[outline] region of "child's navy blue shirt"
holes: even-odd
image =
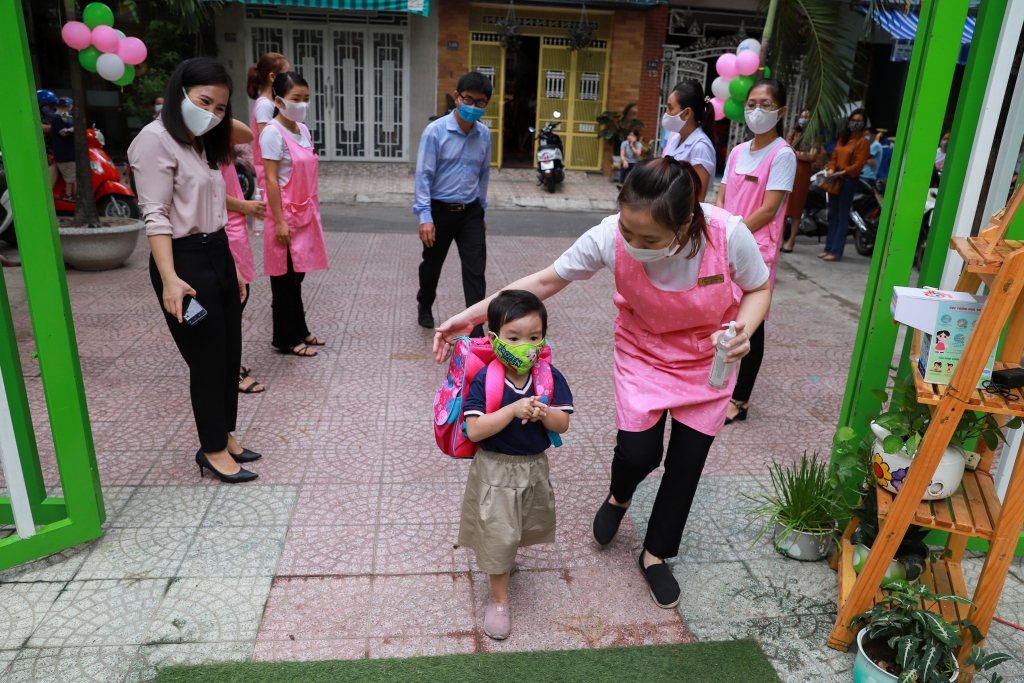
[[[544,452],[550,445],[548,431],[543,425],[541,421],[529,422],[525,425],[517,417],[500,432],[489,438],[479,442],[480,447],[487,450],[508,455],[532,455]],[[474,378],[464,404],[464,416],[481,416],[486,414],[486,376],[487,368],[482,368]],[[553,392],[550,408],[572,413],[573,409],[571,392],[565,379],[559,371],[552,366]],[[518,389],[506,377],[504,381],[504,391],[501,403],[501,408],[525,398],[535,395],[531,373],[523,389]]]

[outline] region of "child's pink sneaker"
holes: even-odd
[[[509,604],[493,602],[488,605],[486,610],[483,628],[486,635],[495,640],[504,640],[510,635],[510,627]]]

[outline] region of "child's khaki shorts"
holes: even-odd
[[[478,567],[486,573],[500,575],[513,569],[516,552],[519,547],[555,541],[555,500],[549,477],[548,461],[545,453],[526,456],[513,456],[480,450],[471,464],[462,508],[458,544],[475,550]]]

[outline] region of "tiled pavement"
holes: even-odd
[[[144,243],[123,270],[97,274],[69,271],[68,278],[108,515],[102,539],[0,574],[0,681],[146,681],[167,663],[377,657],[523,649],[573,648],[750,637],[759,639],[786,683],[849,681],[852,657],[824,646],[835,615],[835,574],[823,563],[808,564],[782,559],[748,526],[742,493],[761,490],[770,460],[791,461],[804,449],[826,449],[836,420],[855,328],[858,267],[852,259],[842,263],[837,287],[816,276],[817,260],[800,253],[782,268],[768,333],[768,349],[749,420],[725,428],[712,450],[679,555],[671,562],[685,592],[678,611],[655,609],[634,563],[659,474],[643,483],[616,542],[599,552],[589,538],[590,519],[606,492],[614,428],[610,379],[613,277],[607,272],[570,288],[550,301],[550,332],[557,364],[573,385],[577,411],[564,447],[550,455],[560,518],[556,543],[523,549],[512,584],[514,632],[508,642],[492,642],[479,631],[489,589],[470,552],[455,547],[460,498],[469,464],[437,453],[429,425],[431,399],[443,372],[428,356],[430,334],[415,325],[413,297],[419,248],[414,236],[332,233],[326,236],[332,268],[305,281],[310,327],[329,342],[318,358],[287,357],[270,352],[269,283],[258,280],[245,315],[245,362],[269,388],[265,395],[241,397],[240,440],[266,456],[252,467],[262,476],[253,485],[229,487],[199,476],[190,458],[197,445],[188,402],[184,364],[176,353],[149,287]],[[553,238],[491,238],[490,285],[502,284],[550,262],[570,241]],[[7,271],[48,484],[58,486],[29,322],[17,270]],[[1017,623],[1024,621],[1024,566],[1017,561],[999,613]],[[437,315],[443,318],[461,307],[454,255],[444,275]],[[1024,655],[1024,633],[994,624],[990,644]],[[968,579],[976,577],[980,560],[967,562]]]

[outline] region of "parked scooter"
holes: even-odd
[[[557,184],[563,182],[565,176],[564,171],[564,159],[563,144],[559,135],[553,131],[561,124],[557,122],[549,122],[541,131],[538,137],[538,148],[537,152],[538,168],[538,185],[544,185],[549,193],[553,193]],[[553,114],[556,119],[561,117],[558,111]],[[531,133],[535,130],[531,127]]]
[[[876,191],[873,185],[864,179],[860,179],[853,200],[848,228],[854,230],[860,237],[856,244],[858,252],[864,255],[870,255],[881,212],[882,195]],[[828,194],[821,185],[826,173],[824,170],[812,175],[810,187],[798,230],[798,234],[820,238],[828,234],[828,208],[836,202],[837,198]],[[859,229],[862,224],[864,229]]]
[[[122,183],[120,173],[110,158],[103,149],[102,133],[94,127],[87,129],[93,188],[100,217],[139,219],[141,215],[136,195],[130,188]],[[53,189],[55,208],[58,213],[74,213],[76,203],[65,196],[65,182],[60,176]]]

